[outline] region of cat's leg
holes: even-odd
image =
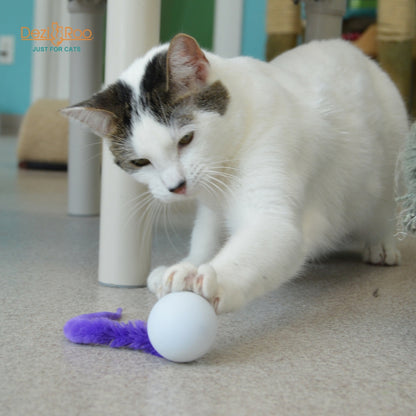
[[[197,267],[193,267],[189,264],[177,264],[168,269],[164,276],[160,295],[182,290],[191,290],[207,298],[214,306],[218,313],[237,310],[251,300],[277,287],[298,273],[305,261],[305,256],[302,249],[301,231],[293,224],[287,221],[287,217],[262,217],[254,218],[234,233],[217,255],[207,264]]]
[[[190,272],[190,267],[193,268],[209,261],[218,251],[223,238],[222,231],[223,229],[222,224],[216,212],[201,204],[198,207],[194,227],[192,232],[190,250],[188,256],[182,260],[180,264],[189,265],[184,267],[188,275]],[[152,271],[148,277],[147,284],[149,290],[156,294],[162,290],[162,281],[168,267],[164,266],[159,266]]]
[[[365,244],[363,254],[363,261],[370,264],[377,265],[395,266],[400,264],[401,258],[400,252],[396,247],[395,235],[396,227],[396,222],[394,217],[395,207],[393,203],[380,202],[377,212],[373,212],[372,218],[368,225],[367,234],[365,237]]]
[[[210,260],[218,251],[224,238],[223,228],[223,222],[218,213],[203,204],[199,204],[196,218],[191,238],[191,244],[189,254],[182,262],[187,262],[198,266]]]

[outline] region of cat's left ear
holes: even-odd
[[[169,47],[167,57],[168,85],[168,89],[174,88],[177,92],[184,93],[190,90],[197,90],[206,85],[209,72],[209,63],[205,55],[199,46],[196,40],[190,36],[185,34],[177,34],[172,40]]]
[[[60,113],[69,118],[79,121],[87,126],[96,134],[101,137],[109,137],[114,134],[116,117],[114,114],[106,110],[95,108],[81,103],[74,106],[64,108],[60,110]]]
[[[131,117],[131,111],[132,91],[130,87],[123,82],[119,81],[110,85],[103,90],[95,94],[89,99],[73,106],[67,107],[60,111],[63,115],[76,120],[88,126],[93,132],[102,137],[110,137],[116,134],[122,124],[124,127]]]

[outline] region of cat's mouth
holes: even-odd
[[[175,188],[169,189],[169,191],[175,194],[180,195],[186,195],[187,191],[187,185],[185,180],[184,180],[178,184]]]

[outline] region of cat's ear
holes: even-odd
[[[209,62],[195,39],[185,34],[177,34],[172,40],[169,47],[167,57],[168,83],[168,89],[174,88],[176,90],[182,91],[199,89],[206,85],[209,72]]]
[[[65,116],[74,119],[86,125],[96,134],[102,137],[109,137],[114,134],[116,116],[109,111],[102,109],[91,107],[87,101],[79,104],[65,108],[59,111]]]
[[[120,125],[125,125],[130,122],[132,109],[131,105],[133,93],[131,87],[124,82],[119,80],[94,95],[89,99],[73,106],[61,110],[62,114],[79,121],[85,124],[95,133],[100,136],[109,138],[120,131]]]

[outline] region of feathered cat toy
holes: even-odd
[[[153,348],[148,336],[146,323],[143,321],[130,321],[126,323],[118,322],[122,314],[122,309],[118,308],[116,313],[108,312],[102,312],[80,315],[69,320],[65,325],[63,331],[68,340],[75,343],[82,344],[90,344],[107,345],[114,348],[128,348],[136,350],[140,350],[157,356],[161,355]]]

